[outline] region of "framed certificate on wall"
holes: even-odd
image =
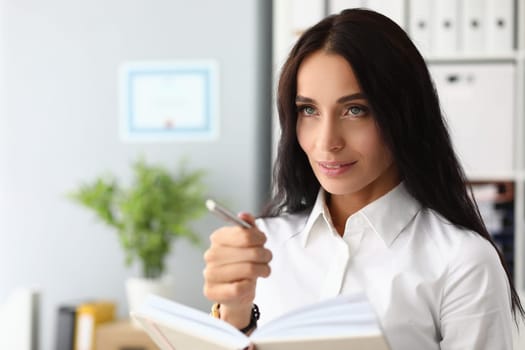
[[[218,113],[218,64],[214,61],[192,61],[146,62],[129,62],[122,65],[120,69],[120,135],[122,140],[126,142],[206,141],[218,138]]]

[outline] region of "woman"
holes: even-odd
[[[368,10],[352,9],[326,18],[303,34],[294,47],[282,70],[278,90],[278,108],[282,133],[276,166],[276,191],[265,217],[257,220],[245,213],[239,216],[255,225],[251,230],[225,226],[212,234],[210,247],[205,256],[206,264],[204,293],[210,299],[220,304],[219,317],[246,332],[256,326],[251,313],[253,302],[259,306],[262,322],[290,309],[332,296],[364,290],[374,307],[392,349],[512,349],[512,316],[523,315],[523,309],[502,258],[490,238],[475,205],[468,195],[465,177],[454,152],[425,62],[404,31],[386,17]]]

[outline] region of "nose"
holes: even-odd
[[[319,150],[327,152],[337,152],[344,148],[345,142],[343,135],[343,130],[341,126],[337,121],[337,118],[324,118],[320,125],[318,137],[318,145]]]

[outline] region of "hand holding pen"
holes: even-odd
[[[256,280],[260,277],[267,277],[270,273],[269,263],[272,257],[271,252],[264,247],[266,236],[255,225],[255,219],[251,214],[243,213],[236,216],[223,207],[218,205],[212,201],[207,201],[208,208],[225,220],[236,225],[222,227],[214,231],[210,237],[210,246],[204,255],[206,266],[204,270],[204,294],[210,300],[221,304],[220,310],[221,318],[238,328],[242,328],[247,325],[250,319],[252,304],[255,297]]]

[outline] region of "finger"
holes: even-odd
[[[252,302],[255,297],[255,292],[256,280],[243,280],[232,283],[205,283],[203,293],[210,300],[222,304],[232,304],[236,303],[239,304]]]
[[[235,226],[230,226],[226,227],[223,227],[213,232],[210,236],[210,240],[212,244],[216,244],[225,246],[236,247],[245,247],[262,246],[266,241],[266,236],[260,231],[256,228],[248,229],[242,228]]]
[[[271,251],[263,247],[254,247],[240,248],[224,246],[217,247],[212,245],[204,254],[204,259],[207,264],[218,265],[218,266],[223,265],[242,262],[263,263],[267,263],[271,261],[272,257]]]
[[[255,226],[255,217],[249,213],[245,212],[240,212],[237,216],[242,220],[247,222],[248,223],[252,226]]]
[[[268,264],[241,263],[219,266],[207,265],[203,272],[204,279],[208,283],[231,283],[247,279],[252,279],[254,280],[259,277],[269,277],[271,270]]]

